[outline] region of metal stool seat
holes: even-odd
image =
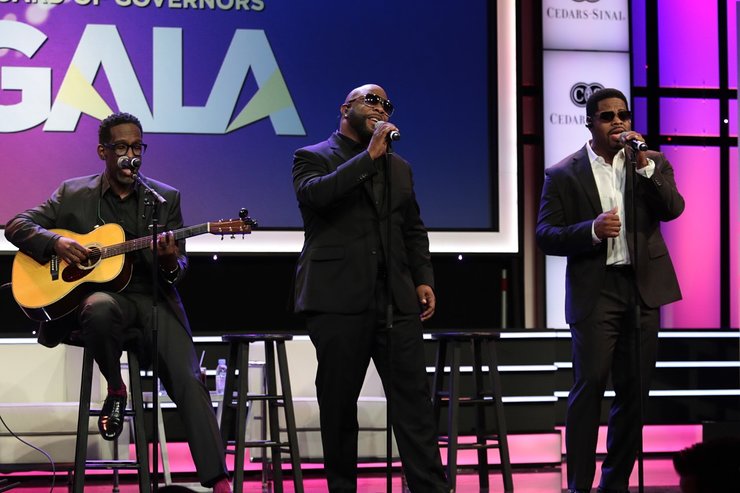
[[[136,460],[87,460],[88,430],[90,417],[100,416],[101,409],[91,409],[91,397],[94,359],[90,350],[86,348],[78,340],[66,340],[66,344],[83,347],[83,363],[81,375],[80,400],[77,425],[75,458],[72,491],[76,493],[84,493],[85,469],[106,469],[116,471],[120,469],[133,469],[138,471],[139,487],[140,492],[147,493],[151,491],[147,445],[144,422],[144,415],[139,360],[137,354],[133,349],[127,350],[130,385],[129,390],[131,398],[131,409],[126,409],[124,415],[132,418],[133,422],[136,456]]]
[[[285,452],[290,454],[295,493],[303,493],[303,485],[295,418],[285,346],[285,342],[292,339],[292,335],[259,333],[257,334],[237,334],[223,335],[222,340],[229,343],[229,358],[227,364],[227,373],[222,404],[220,428],[223,440],[226,445],[226,453],[235,455],[234,478],[234,493],[242,493],[243,485],[245,448],[256,448],[271,449],[271,469],[275,492],[279,493],[283,492],[282,459],[281,454]],[[266,393],[248,393],[249,344],[263,341],[265,352],[265,365]],[[263,436],[262,440],[246,441],[247,402],[258,401],[267,404],[269,428],[269,437]],[[277,410],[283,408],[287,432],[287,441],[281,440]],[[276,353],[282,393],[278,394],[276,374],[275,355]],[[229,440],[232,430],[234,434],[234,440]]]
[[[437,424],[439,422],[441,407],[445,400],[448,406],[447,424],[449,436],[440,438],[440,442],[447,445],[447,471],[449,487],[454,491],[456,483],[457,461],[457,451],[461,449],[472,449],[477,450],[479,483],[480,491],[489,491],[487,449],[498,448],[503,472],[504,491],[509,492],[513,491],[513,485],[505,418],[503,411],[501,385],[494,342],[500,338],[500,333],[492,331],[480,331],[478,332],[455,332],[433,333],[430,338],[438,341],[438,347],[433,386],[433,406]],[[474,394],[470,396],[460,396],[460,354],[462,344],[468,344],[472,352],[473,362]],[[464,405],[475,407],[476,439],[474,443],[458,443],[459,407]],[[486,408],[493,408],[496,422],[496,434],[488,434],[486,426]],[[444,369],[447,356],[448,344],[451,344],[451,354],[448,390],[444,389]],[[488,365],[488,371],[484,373],[483,365]]]

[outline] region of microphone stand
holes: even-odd
[[[633,250],[632,254],[633,276],[633,284],[630,302],[632,306],[634,328],[636,336],[635,347],[636,361],[635,363],[639,389],[639,440],[637,456],[638,468],[638,493],[644,493],[644,449],[643,438],[644,410],[643,387],[642,348],[641,337],[642,333],[641,322],[641,309],[639,300],[638,281],[638,249],[636,191],[639,177],[637,171],[636,150],[632,150],[630,158],[631,167],[627,175],[632,177],[630,192],[632,223],[632,230]]]
[[[385,316],[386,322],[387,366],[387,387],[386,398],[387,402],[386,413],[387,424],[386,435],[386,487],[387,493],[392,493],[392,409],[393,379],[392,342],[391,333],[394,324],[393,315],[393,292],[391,279],[392,271],[391,239],[392,233],[392,220],[391,215],[392,211],[391,200],[392,173],[391,164],[393,152],[391,138],[387,140],[387,148],[383,165],[385,166],[385,183],[386,235],[386,286],[386,312]]]
[[[158,467],[159,449],[158,416],[159,396],[157,387],[158,377],[158,295],[159,262],[156,250],[158,231],[158,205],[164,205],[168,202],[156,191],[144,182],[140,177],[137,169],[133,169],[133,178],[154,200],[145,199],[145,204],[152,207],[152,222],[151,226],[152,238],[152,320],[151,324],[152,336],[152,428],[153,435],[152,448],[152,473],[151,477],[152,491],[156,493],[158,489]]]

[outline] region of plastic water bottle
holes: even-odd
[[[224,359],[219,359],[215,374],[215,386],[217,394],[222,395],[224,391],[227,371],[226,360]]]

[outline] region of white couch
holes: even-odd
[[[0,339],[0,415],[10,430],[28,442],[46,451],[56,463],[73,463],[74,457],[82,359],[82,349],[64,345],[51,349],[42,346],[31,339],[14,340]],[[0,470],[25,465],[48,463],[44,455],[21,442],[0,423]],[[92,418],[89,424],[88,459],[112,458],[113,442],[104,441],[98,433],[96,419]],[[105,393],[104,384],[95,365],[92,394],[92,407],[101,406]],[[119,442],[119,453],[121,458],[128,458],[128,433],[123,433]]]

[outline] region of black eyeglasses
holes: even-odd
[[[617,112],[613,111],[606,111],[595,113],[595,117],[604,122],[612,122],[616,114],[622,122],[623,121],[632,120],[632,115],[631,111],[627,110],[621,110]]]
[[[108,149],[113,150],[116,155],[120,157],[128,154],[128,151],[130,148],[134,156],[141,156],[146,150],[148,144],[140,143],[129,144],[123,143],[107,143],[101,145]]]
[[[375,94],[369,93],[363,96],[359,96],[346,101],[347,105],[358,99],[363,98],[362,101],[365,105],[373,107],[374,106],[382,105],[384,112],[390,117],[394,110],[394,105],[387,99],[385,99]]]

